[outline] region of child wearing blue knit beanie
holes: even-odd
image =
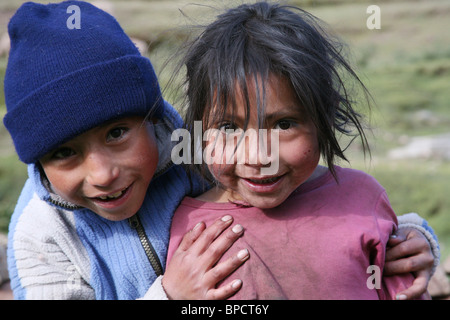
[[[20,159],[29,165],[29,177],[10,223],[8,256],[12,287],[16,298],[63,299],[93,299],[180,298],[224,298],[239,289],[240,282],[233,282],[224,290],[214,287],[244,260],[236,258],[212,268],[213,264],[241,234],[227,229],[233,221],[228,217],[207,228],[203,223],[186,236],[186,240],[180,248],[180,258],[163,277],[171,217],[180,200],[187,194],[198,192],[199,188],[190,182],[184,169],[171,165],[167,146],[172,131],[182,125],[181,119],[174,109],[163,100],[155,73],[149,59],[143,57],[113,17],[86,2],[70,1],[48,5],[25,3],[12,18],[9,25],[11,48],[4,84],[7,112],[3,122],[10,133]],[[208,247],[213,243],[221,248],[212,252],[198,251],[198,246]],[[176,289],[164,292],[162,283]],[[186,264],[184,257],[189,257],[192,262]]]
[[[79,3],[81,24],[79,29],[69,29],[65,21],[71,16],[66,12],[71,3],[42,5],[26,3],[11,20],[9,27],[11,42],[11,49],[4,84],[7,113],[3,121],[12,136],[19,158],[26,163],[34,163],[50,150],[84,132],[109,120],[131,115],[145,116],[150,113],[159,119],[163,113],[163,102],[157,80],[150,61],[140,55],[138,50],[111,16],[86,3]]]

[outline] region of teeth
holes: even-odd
[[[120,192],[117,192],[113,194],[106,196],[100,196],[99,198],[102,200],[114,199],[120,197],[123,193],[123,191],[118,191]]]
[[[278,177],[272,177],[274,178],[264,179],[249,179],[250,181],[261,184],[274,182],[274,181],[278,180]]]
[[[108,196],[108,198],[116,198],[122,195],[123,191],[120,191],[116,193]]]

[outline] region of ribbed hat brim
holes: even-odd
[[[43,156],[61,144],[90,129],[106,121],[131,115],[136,115],[162,117],[164,105],[154,71],[149,60],[144,57],[130,55],[84,68],[47,83],[25,97],[5,115],[4,122],[10,132],[20,159],[26,163],[35,163]],[[46,108],[39,108],[40,104]],[[52,102],[50,107],[48,101]]]

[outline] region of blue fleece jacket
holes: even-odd
[[[29,165],[29,176],[12,217],[9,233],[8,260],[12,288],[16,299],[135,299],[143,297],[157,277],[142,246],[136,229],[132,228],[128,220],[116,222],[107,220],[87,209],[75,209],[51,192],[35,165]],[[163,268],[165,264],[172,215],[179,203],[185,195],[198,192],[197,183],[192,187],[185,171],[179,166],[170,165],[170,147],[170,135],[173,129],[182,126],[182,120],[171,106],[166,105],[167,110],[165,119],[155,127],[160,156],[156,177],[152,181],[143,204],[138,213],[146,234],[154,248]]]

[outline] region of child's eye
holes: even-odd
[[[115,128],[109,131],[107,137],[107,141],[109,142],[113,140],[117,140],[123,137],[128,130],[127,128],[117,127],[119,128]]]
[[[225,122],[223,123],[218,126],[218,128],[220,131],[225,133],[227,129],[228,130],[236,130],[237,128],[238,127],[230,122]]]
[[[294,121],[286,120],[281,120],[277,122],[274,128],[276,129],[283,130],[287,130],[291,128],[295,125],[293,122]]]
[[[62,160],[70,157],[74,155],[75,155],[75,151],[70,148],[66,147],[61,147],[63,148],[58,149],[53,153],[52,157],[53,159]]]

